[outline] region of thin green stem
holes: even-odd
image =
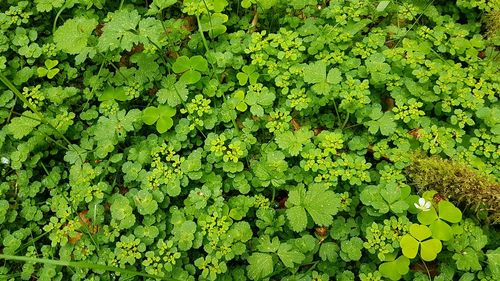
[[[198,25],[198,30],[202,38],[202,41],[204,45],[206,52],[210,52],[209,51],[208,43],[207,42],[202,28],[200,19],[198,15],[196,15],[196,17]]]
[[[88,262],[81,262],[69,261],[57,260],[42,258],[35,258],[31,257],[10,255],[0,254],[0,259],[15,261],[35,263],[40,263],[58,266],[63,266],[82,269],[88,269],[100,271],[110,271],[128,275],[139,276],[158,279],[163,280],[167,280],[166,278],[137,271],[133,270],[100,264]]]
[[[341,118],[340,119],[340,114],[339,114],[337,105],[335,99],[331,99],[333,100],[333,103],[334,107],[338,122],[340,122]]]
[[[205,0],[202,0],[207,11],[208,17],[209,17],[210,29],[209,33],[211,38],[213,38],[213,27],[211,15],[210,11],[207,4]]]
[[[341,129],[345,129],[344,128],[346,125],[348,121],[350,116],[349,112],[348,112],[344,121],[342,125]]]
[[[61,14],[64,10],[66,8],[66,4],[64,4],[61,8],[56,15],[56,16],[53,22],[52,33],[55,33],[57,25],[57,21]]]

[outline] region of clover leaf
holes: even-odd
[[[251,86],[256,83],[259,76],[260,75],[256,72],[256,68],[255,65],[246,65],[242,67],[242,72],[238,72],[236,76],[238,80],[240,85],[244,86],[248,81]]]
[[[379,270],[382,275],[383,276],[392,280],[400,280],[402,276],[408,273],[409,272],[409,268],[410,262],[408,258],[404,256],[400,256],[395,260],[383,263],[379,266]]]
[[[142,115],[142,120],[148,125],[152,125],[156,122],[156,128],[159,133],[163,133],[170,129],[173,125],[173,120],[172,118],[175,114],[175,109],[170,107],[166,105],[161,105],[157,107],[148,107],[143,110]]]
[[[229,20],[228,16],[224,14],[220,13],[213,13],[210,15],[203,15],[200,20],[200,25],[203,32],[209,32],[209,37],[214,38],[226,32],[227,28],[224,24]]]
[[[201,79],[201,73],[199,72],[204,72],[208,71],[208,63],[206,59],[199,55],[189,58],[185,56],[178,57],[174,64],[172,65],[172,69],[174,73],[181,74],[180,80],[186,84],[193,84],[197,82]]]
[[[260,91],[250,91],[246,93],[245,99],[245,103],[250,106],[250,112],[257,116],[264,116],[264,108],[272,105],[276,97],[276,95],[271,91],[265,87]]]
[[[415,258],[420,248],[420,254],[421,258],[425,261],[431,261],[435,259],[442,248],[442,244],[440,240],[433,238],[427,239],[431,237],[432,233],[430,228],[424,225],[412,224],[409,230],[409,234],[405,234],[400,241],[400,245],[402,249],[403,255],[409,258]]]
[[[236,91],[231,99],[231,101],[236,109],[241,112],[242,112],[246,111],[248,107],[246,103],[245,102],[245,93],[243,90],[239,90],[237,91]]]
[[[395,121],[393,112],[381,112],[381,104],[374,105],[371,113],[370,114],[371,121],[366,122],[366,124],[370,133],[375,135],[379,130],[382,135],[387,136],[391,135],[395,131],[397,127],[397,123]]]
[[[424,212],[424,211],[418,213],[417,217],[420,223],[424,224],[429,226],[432,231],[433,237],[441,240],[446,241],[450,240],[453,236],[453,231],[450,225],[445,222],[453,223],[457,223],[461,221],[462,217],[461,211],[450,202],[445,200],[443,200],[438,203],[437,210],[434,206],[428,211]]]
[[[48,79],[52,79],[58,72],[59,74],[60,69],[56,68],[55,68],[58,64],[59,63],[57,60],[53,60],[47,59],[44,63],[45,67],[38,67],[37,69],[37,73],[39,77],[44,77],[45,75]]]

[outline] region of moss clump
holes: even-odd
[[[476,213],[479,218],[489,223],[495,224],[500,223],[500,185],[496,179],[490,176],[473,169],[465,164],[436,157],[425,157],[416,154],[411,165],[406,170],[409,179],[418,188],[422,190],[427,190],[432,189],[447,197],[451,201]]]
[[[484,23],[485,21],[487,31],[486,34],[488,38],[497,38],[500,34],[500,10],[493,10],[486,14],[484,18]]]

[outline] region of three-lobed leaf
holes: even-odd
[[[156,123],[156,128],[159,133],[163,133],[170,129],[173,125],[173,120],[172,118],[175,114],[175,109],[169,106],[165,105],[161,105],[157,107],[148,107],[143,110],[142,115],[142,119],[144,123],[148,125],[152,125]]]

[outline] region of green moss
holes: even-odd
[[[479,171],[475,170],[463,163],[447,160],[437,157],[424,157],[421,155],[415,155],[412,163],[406,170],[408,177],[418,189],[425,190],[434,189],[449,200],[475,213],[477,217],[489,223],[495,224],[500,222],[500,185],[496,179],[489,175],[485,175]]]
[[[484,19],[485,25],[486,23],[487,32],[486,34],[488,38],[497,38],[500,34],[500,10],[495,10],[491,11],[485,15]]]

